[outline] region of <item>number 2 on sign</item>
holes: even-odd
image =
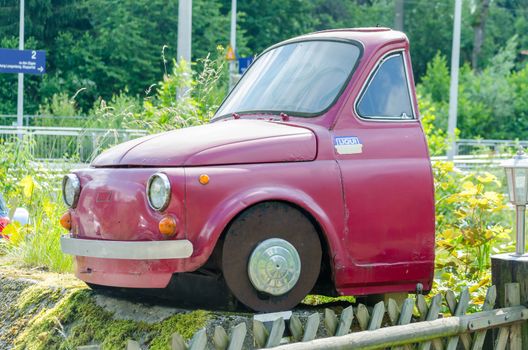
[[[36,51],[32,51],[31,58],[32,59],[36,59]]]

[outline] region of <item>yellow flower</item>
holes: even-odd
[[[484,183],[489,183],[493,181],[496,181],[496,177],[492,174],[490,173],[486,173],[482,176],[478,176],[476,177],[479,182]]]
[[[446,237],[444,238],[447,239],[451,239],[456,237],[457,235],[453,229],[451,228],[447,228],[442,232],[442,236]]]
[[[29,199],[32,195],[35,187],[35,183],[32,177],[28,175],[29,176],[25,176],[20,182],[21,187],[22,186],[24,196]]]

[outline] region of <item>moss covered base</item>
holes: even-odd
[[[165,349],[169,347],[171,335],[176,331],[185,338],[189,338],[198,330],[206,326],[212,314],[201,310],[191,312],[174,309],[163,313],[164,318],[156,322],[128,319],[111,311],[104,304],[120,303],[120,300],[105,296],[105,303],[99,302],[99,296],[83,284],[74,282],[51,285],[48,278],[27,279],[0,270],[0,298],[2,306],[0,310],[0,349],[75,349],[78,345],[101,344],[104,349],[124,349],[128,339],[134,339],[150,349]],[[138,306],[132,311],[140,314],[153,308],[147,306]]]

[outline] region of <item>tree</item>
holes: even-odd
[[[476,9],[473,14],[473,20],[472,24],[474,32],[473,46],[472,59],[472,67],[478,70],[478,61],[484,40],[484,36],[485,24],[487,19],[490,2],[490,0],[476,0]]]

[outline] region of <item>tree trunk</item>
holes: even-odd
[[[484,40],[484,35],[485,25],[488,14],[490,0],[479,0],[477,8],[474,15],[473,25],[474,33],[474,39],[472,57],[472,67],[476,70],[478,70],[478,61],[481,51]]]

